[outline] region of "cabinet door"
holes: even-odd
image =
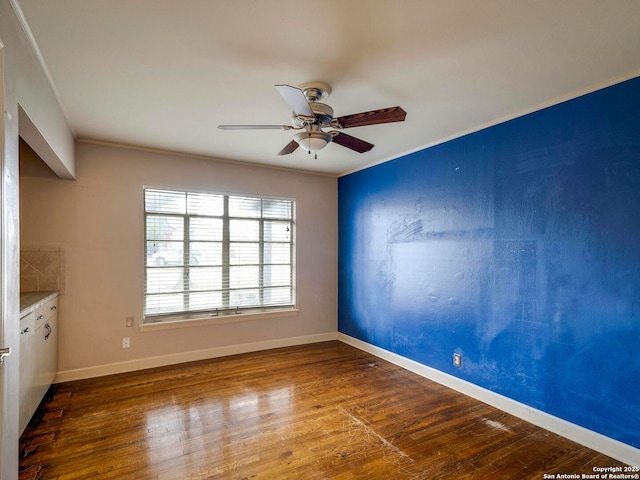
[[[49,301],[47,305],[48,332],[45,336],[46,352],[46,363],[47,381],[49,385],[53,382],[57,374],[58,364],[58,297],[57,297]]]
[[[45,325],[44,356],[44,361],[45,379],[48,386],[53,382],[57,373],[58,357],[58,318],[57,313],[50,317]]]
[[[48,389],[50,384],[48,383],[46,361],[46,346],[47,346],[45,338],[48,330],[46,327],[47,321],[43,320],[40,324],[36,324],[35,337],[35,350],[33,355],[35,363],[35,373],[33,387],[32,406],[34,413]]]
[[[46,304],[44,309],[45,319],[38,325],[36,325],[37,348],[36,355],[36,378],[35,387],[37,398],[34,400],[37,406],[43,398],[54,379],[57,373],[58,337],[58,327],[57,298]]]
[[[19,368],[20,372],[19,383],[19,431],[21,435],[35,411],[34,410],[32,399],[34,395],[33,387],[35,375],[35,352],[37,339],[34,332],[35,318],[35,314],[33,313],[20,320],[21,341],[20,342]]]

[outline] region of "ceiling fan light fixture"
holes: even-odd
[[[327,144],[331,142],[333,138],[331,134],[319,131],[313,132],[303,132],[296,134],[294,138],[301,148],[307,151],[318,151],[323,149]]]
[[[331,93],[331,88],[325,82],[308,82],[296,87],[285,84],[274,85],[292,111],[292,126],[282,125],[218,125],[219,129],[228,130],[270,129],[301,130],[277,155],[287,155],[292,153],[300,147],[309,153],[314,152],[317,160],[317,152],[323,149],[327,144],[332,142],[358,153],[364,153],[370,151],[375,145],[342,132],[344,128],[358,127],[404,121],[407,113],[398,106],[362,112],[334,118],[334,111],[330,106],[320,102]],[[323,128],[329,128],[338,129],[324,133]]]

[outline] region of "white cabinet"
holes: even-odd
[[[19,428],[22,433],[54,379],[57,372],[58,340],[58,296],[45,301],[32,312],[21,318],[20,323],[21,336],[20,353],[20,391]]]

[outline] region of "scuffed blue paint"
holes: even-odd
[[[640,79],[635,79],[339,179],[339,331],[445,372],[638,448],[640,443]],[[463,354],[463,368],[453,367],[452,353]]]

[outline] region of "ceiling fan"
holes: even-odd
[[[291,154],[299,147],[310,152],[316,152],[322,149],[329,143],[333,142],[362,154],[372,149],[375,145],[344,133],[340,130],[347,128],[404,121],[407,113],[399,106],[353,114],[334,118],[331,106],[319,102],[326,98],[331,92],[330,86],[322,82],[308,82],[296,87],[285,85],[274,85],[293,111],[292,120],[292,125],[218,125],[219,129],[230,130],[271,129],[294,130],[301,130],[277,155],[284,155]],[[324,128],[331,128],[335,129],[325,133]]]

